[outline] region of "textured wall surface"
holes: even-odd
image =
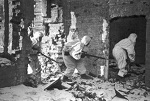
[[[45,5],[45,1],[43,4],[42,0],[34,0],[35,2],[34,15],[35,15],[34,20],[34,32],[42,30],[44,28],[43,25],[43,17],[45,14],[45,10],[43,11],[44,6],[45,7],[44,3]]]
[[[150,13],[150,1],[148,0],[117,0],[117,3],[116,0],[109,0],[109,14],[111,18],[118,17],[126,16],[139,15],[146,15]]]
[[[150,16],[147,16],[147,23],[146,36],[146,67],[145,80],[146,85],[150,87],[150,61],[149,63],[150,59],[150,39],[149,41],[150,35]]]

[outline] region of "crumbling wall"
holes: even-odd
[[[62,48],[65,41],[64,39],[65,39],[63,32],[64,28],[63,30],[63,23],[58,23],[56,24],[49,24],[50,30],[49,28],[49,33],[51,33],[47,36],[45,36],[42,38],[41,47],[41,52],[52,59],[58,62],[58,63],[55,62],[50,60],[47,58],[41,55],[41,57],[40,62],[41,60],[42,73],[41,77],[44,78],[48,77],[51,74],[55,74],[56,72],[60,72],[62,68],[60,67],[63,62],[62,55]],[[61,31],[62,29],[62,33]],[[61,64],[58,64],[59,63]]]
[[[33,30],[34,32],[44,30],[43,21],[43,16],[47,15],[45,13],[44,7],[46,10],[45,6],[45,2],[42,2],[46,0],[34,0],[35,2],[34,12],[33,12],[35,16],[34,19],[33,24],[34,22],[34,29]]]
[[[3,54],[1,58],[0,56],[1,63],[0,61],[0,78],[1,84],[0,82],[0,87],[15,85],[19,83],[18,80],[18,68],[12,59],[13,58],[10,54],[14,53],[14,51],[12,47],[13,46],[12,44],[13,40],[18,41],[20,41],[14,38],[13,37],[13,24],[8,22],[7,20],[7,24],[5,21],[6,21],[5,17],[7,16],[9,19],[10,20],[12,19],[13,13],[14,10],[17,5],[12,2],[14,1],[9,0],[8,3],[8,9],[9,7],[8,11],[10,12],[6,12],[6,10],[4,14],[5,7],[1,9],[1,30],[0,34],[1,38],[1,46],[0,53]],[[4,0],[1,0],[0,3],[2,7],[4,7]],[[8,38],[8,43],[4,42],[4,37],[9,37]],[[4,24],[5,22],[5,25],[9,26],[9,30],[8,29],[5,28]],[[7,48],[8,49],[5,53],[4,55],[4,48]],[[8,44],[8,47],[3,47],[7,45],[4,44]],[[6,33],[9,35],[7,36],[3,33]],[[9,31],[5,32],[5,30],[7,30]],[[19,45],[19,42],[18,43]]]
[[[34,31],[38,31],[42,29],[43,28],[45,29],[45,33],[42,39],[41,44],[41,52],[45,55],[49,57],[58,62],[63,63],[62,56],[61,52],[62,50],[63,45],[65,36],[63,36],[64,34],[64,30],[62,20],[63,20],[62,16],[63,12],[62,13],[62,8],[58,3],[54,1],[52,2],[48,2],[52,4],[47,4],[47,1],[48,0],[35,0],[35,5],[34,14],[36,15],[34,19]],[[55,62],[50,60],[44,56],[42,55],[40,55],[39,58],[41,65],[42,70],[41,73],[42,81],[45,77],[46,79],[49,75],[54,73],[60,71],[60,64],[59,64]],[[50,13],[51,17],[46,14]],[[46,9],[49,8],[49,10]],[[49,6],[51,7],[46,7]],[[51,12],[48,12],[49,11]]]

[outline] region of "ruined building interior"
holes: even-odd
[[[121,40],[127,37],[132,33],[136,33],[138,37],[135,47],[136,56],[135,60],[135,64],[132,69],[135,69],[134,74],[137,74],[135,78],[134,76],[131,81],[134,81],[134,86],[136,85],[135,82],[139,82],[136,78],[141,79],[144,84],[146,91],[148,97],[150,98],[150,79],[150,40],[149,42],[150,34],[150,0],[0,0],[0,88],[15,86],[23,84],[27,79],[31,71],[29,64],[29,54],[32,54],[31,50],[31,41],[29,35],[28,35],[31,30],[33,31],[33,37],[36,32],[40,31],[44,32],[40,45],[42,54],[38,55],[36,62],[38,61],[40,65],[40,68],[38,76],[36,79],[45,80],[53,75],[53,76],[58,75],[66,69],[62,57],[62,49],[69,33],[69,29],[71,25],[75,25],[75,26],[79,31],[79,37],[80,39],[85,35],[92,37],[91,43],[89,47],[89,54],[103,57],[106,59],[99,59],[92,57],[85,57],[85,65],[87,70],[90,75],[98,79],[92,82],[96,82],[102,78],[105,82],[114,82],[113,75],[117,72],[113,72],[116,70],[116,64],[112,55],[112,50],[115,44]],[[47,100],[42,99],[37,101],[104,101],[102,100],[97,100],[96,97],[88,99],[95,99],[95,100],[82,100],[87,97],[82,98],[78,97],[78,100],[68,100],[66,96],[66,100]],[[118,101],[116,100],[112,100],[114,97],[107,96],[107,101]],[[2,100],[1,91],[0,92],[0,101],[11,101],[9,100]],[[29,101],[32,99],[28,100],[10,100],[13,101]],[[150,101],[150,100],[139,100],[137,99],[133,101]],[[147,98],[143,94],[144,98]],[[120,101],[125,101],[123,100],[117,100]]]

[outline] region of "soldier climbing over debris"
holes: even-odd
[[[41,83],[41,72],[40,74],[41,68],[40,63],[38,57],[38,55],[40,51],[40,43],[44,34],[43,35],[43,31],[38,31],[34,33],[33,34],[33,30],[31,29],[28,30],[28,35],[30,39],[31,44],[31,48],[29,49],[28,56],[29,61],[28,66],[28,76],[24,83],[24,85],[33,87],[37,87],[38,84]]]
[[[128,61],[133,62],[135,61],[135,49],[134,49],[136,41],[137,35],[135,33],[131,33],[128,38],[123,39],[117,43],[114,47],[112,52],[115,59],[117,63],[119,69],[118,76],[120,77],[124,77],[127,73],[128,72],[126,68],[127,64],[128,66]]]
[[[74,71],[76,68],[81,75],[81,78],[84,79],[93,79],[93,78],[86,74],[86,69],[84,65],[84,56],[82,55],[82,51],[86,51],[87,50],[87,46],[88,46],[91,40],[91,37],[87,36],[85,36],[81,39],[83,40],[79,40],[78,35],[78,30],[76,29],[70,29],[70,33],[67,38],[67,41],[64,46],[62,53],[64,62],[67,68],[63,77],[62,80],[62,81],[66,82],[64,81],[73,81],[70,78],[74,72]]]

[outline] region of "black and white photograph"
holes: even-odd
[[[150,0],[0,0],[0,101],[150,101]]]

